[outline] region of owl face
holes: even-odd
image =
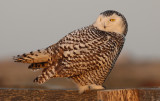
[[[108,15],[100,14],[95,23],[94,22],[94,26],[101,30],[108,32],[114,32],[120,34],[126,34],[124,33],[126,29],[126,25],[124,21],[125,21],[123,17],[122,19],[122,16],[118,15],[115,13]]]

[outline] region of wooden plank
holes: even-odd
[[[6,89],[2,88],[0,90],[0,101],[98,101],[96,100],[101,101],[160,101],[160,88],[150,88],[132,89],[114,89],[108,90],[90,91],[86,92],[83,94],[79,94],[77,90],[56,90],[38,89],[23,89],[17,88],[19,89],[12,89],[10,88]]]
[[[153,88],[147,89],[143,88],[145,89],[139,89],[138,92],[139,101],[160,101],[160,88]]]
[[[79,94],[78,91],[74,90],[48,90],[40,89],[42,90],[34,89],[0,89],[0,101],[97,101],[97,92],[95,91],[91,91],[87,92],[84,94]]]

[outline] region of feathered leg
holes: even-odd
[[[71,77],[77,85],[79,89],[79,93],[82,93],[89,90],[93,90],[104,89],[104,87],[102,85],[107,77],[108,72],[110,71],[106,70],[102,69],[104,68],[99,68],[99,69],[87,72],[83,74]]]

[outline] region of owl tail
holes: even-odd
[[[34,63],[47,62],[49,59],[50,61],[50,54],[45,50],[36,50],[38,51],[31,52],[27,54],[18,55],[15,57],[13,57],[13,58],[15,62],[30,63]]]
[[[33,63],[28,66],[28,70],[29,69],[33,71],[36,71],[40,69],[41,68],[48,68],[49,64],[48,62],[43,62],[39,63]]]

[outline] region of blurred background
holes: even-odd
[[[96,19],[100,13],[106,10],[116,10],[124,14],[128,22],[129,30],[127,35],[125,44],[121,54],[114,68],[104,84],[108,89],[119,88],[126,88],[149,87],[160,87],[160,45],[160,25],[160,12],[159,14],[160,6],[160,1],[156,0],[101,0],[76,0],[66,0],[68,1],[60,0],[0,0],[0,66],[0,88],[34,88],[57,89],[76,89],[75,85],[72,81],[68,79],[60,78],[52,79],[42,85],[38,85],[33,83],[33,79],[41,73],[41,71],[36,72],[32,72],[27,69],[28,64],[13,63],[11,59],[14,55],[25,53],[39,49],[45,48],[54,43],[70,32],[74,30],[88,25],[93,23]]]

